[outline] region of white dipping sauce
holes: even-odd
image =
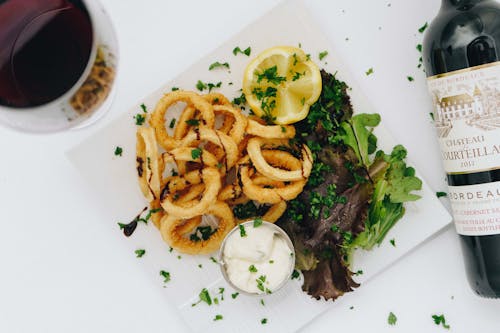
[[[274,291],[282,285],[284,281],[290,279],[290,275],[294,261],[293,252],[286,240],[278,231],[267,223],[254,227],[253,222],[242,224],[243,230],[236,230],[229,235],[225,242],[222,254],[222,259],[224,264],[227,277],[234,286],[249,293],[261,294],[270,293]],[[247,235],[242,236],[243,233]]]

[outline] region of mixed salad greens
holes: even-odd
[[[320,98],[311,108],[307,118],[296,124],[298,134],[295,140],[306,143],[314,154],[314,167],[307,185],[299,197],[289,203],[289,208],[279,222],[289,235],[294,244],[296,252],[296,268],[302,271],[304,278],[303,290],[315,298],[335,299],[359,286],[353,279],[354,273],[350,271],[350,259],[353,251],[358,248],[369,250],[383,241],[388,232],[405,213],[404,202],[419,200],[419,196],[411,192],[421,189],[422,181],[415,176],[415,169],[406,165],[405,160],[407,153],[404,147],[400,145],[395,146],[390,154],[377,149],[377,138],[372,131],[380,122],[380,116],[376,114],[353,114],[350,98],[347,92],[349,88],[344,82],[337,80],[335,76],[322,70],[322,92]]]

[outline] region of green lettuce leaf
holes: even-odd
[[[346,145],[352,148],[361,164],[368,168],[371,165],[369,156],[375,152],[377,144],[377,138],[372,132],[374,127],[378,126],[381,120],[380,115],[378,114],[359,114],[354,116],[349,120],[341,123],[339,132],[336,137],[336,139],[341,141]]]
[[[367,220],[365,223],[365,230],[357,236],[350,246],[349,252],[358,247],[368,250],[372,249],[376,245],[380,245],[388,232],[394,225],[404,215],[405,211],[403,204],[405,202],[418,200],[420,196],[410,192],[421,189],[422,183],[420,179],[415,176],[415,171],[412,167],[407,167],[404,160],[407,154],[406,150],[401,144],[394,147],[390,156],[378,151],[370,170],[377,170],[377,172],[372,178],[375,183],[375,189],[370,206]]]

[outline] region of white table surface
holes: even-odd
[[[0,127],[0,305],[0,332],[188,332],[187,327],[141,269],[134,255],[125,251],[122,236],[105,228],[92,191],[65,157],[66,151],[111,121],[143,97],[177,74],[278,3],[278,1],[232,1],[102,0],[113,18],[119,37],[121,57],[116,99],[108,114],[96,124],[82,130],[44,136],[23,134]],[[346,62],[396,138],[407,147],[416,166],[436,191],[445,190],[444,174],[440,164],[437,145],[428,114],[431,108],[425,85],[425,75],[416,68],[419,56],[415,48],[423,37],[416,30],[437,13],[440,0],[348,0],[309,0],[304,3],[332,43],[342,46],[337,56]],[[500,332],[500,301],[486,300],[474,296],[466,282],[460,249],[454,229],[450,226],[355,292],[350,305],[328,311],[300,331],[307,332],[446,332],[432,322],[432,314],[444,314],[453,332]],[[395,326],[388,326],[387,317],[391,310],[399,318]],[[411,137],[407,135],[409,128],[418,128],[421,135]],[[364,72],[372,66],[375,74],[367,77]],[[406,78],[409,74],[416,79],[411,84]]]

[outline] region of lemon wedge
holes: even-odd
[[[302,49],[288,46],[279,46],[265,50],[252,60],[246,68],[244,75],[242,89],[248,103],[254,113],[268,122],[285,125],[297,122],[305,118],[309,111],[310,106],[316,102],[321,94],[322,84],[320,71],[317,65],[309,59]]]

